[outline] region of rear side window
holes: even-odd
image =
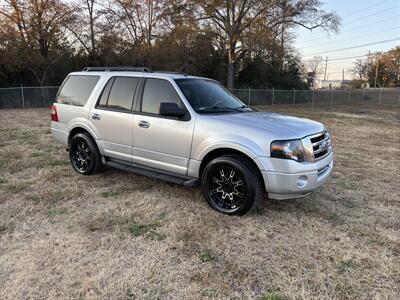
[[[99,76],[81,75],[70,75],[67,79],[60,91],[57,97],[57,103],[59,103],[77,106],[84,106],[88,100],[89,97],[98,81],[100,77]]]
[[[159,114],[160,103],[165,102],[173,102],[177,103],[179,107],[183,108],[183,105],[179,96],[169,81],[160,79],[146,79],[145,85],[142,98],[141,111],[147,113],[155,114]]]
[[[107,107],[107,103],[111,88],[113,84],[115,78],[111,78],[107,83],[102,93],[99,101],[97,107],[102,107],[106,108]]]
[[[132,77],[114,77],[108,81],[100,97],[97,107],[106,108],[114,110],[127,111],[131,111],[133,101],[136,88],[139,82],[140,78]]]

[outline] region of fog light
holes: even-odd
[[[304,188],[307,184],[308,183],[307,176],[301,175],[303,176],[300,176],[297,180],[297,186],[300,188]]]

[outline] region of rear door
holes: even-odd
[[[160,102],[176,102],[181,108],[186,109],[174,87],[169,80],[153,78],[146,78],[140,92],[141,100],[136,108],[135,117],[133,124],[133,161],[141,164],[171,172],[186,175],[190,154],[194,122],[193,118],[191,119],[188,111],[186,117],[180,119],[165,117],[159,115]]]
[[[80,117],[85,118],[87,115],[87,110],[83,107],[85,106],[95,87],[101,76],[95,75],[69,75],[64,81],[56,97],[56,102],[54,104],[57,108],[59,123],[67,125],[73,118],[78,118]]]
[[[134,117],[132,113],[132,107],[137,87],[140,81],[140,77],[118,76],[114,76],[108,80],[95,106],[91,111],[89,118],[90,122],[98,137],[104,151],[104,155],[114,158],[130,161],[132,160],[132,125]]]
[[[51,128],[52,134],[57,140],[66,145],[68,144],[69,127],[71,120],[86,120],[88,112],[88,110],[85,106],[92,94],[92,93],[101,77],[97,75],[69,75],[64,81],[56,97],[56,102],[52,105],[56,106],[58,121],[56,122],[51,122]]]

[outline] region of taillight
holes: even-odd
[[[52,105],[51,105],[50,109],[51,115],[51,120],[55,122],[58,122],[58,118],[56,106]]]

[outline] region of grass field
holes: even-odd
[[[211,298],[302,299],[400,299],[400,113],[398,107],[348,106],[324,109],[272,107],[276,110],[321,121],[331,133],[335,155],[334,172],[329,182],[315,193],[303,199],[284,201],[264,200],[256,211],[243,217],[230,217],[211,210],[203,198],[199,188],[190,189],[116,170],[108,170],[98,175],[85,177],[74,172],[69,164],[67,151],[52,140],[49,128],[49,113],[47,109],[23,110],[0,110],[0,299],[56,298],[93,299],[188,299]]]

